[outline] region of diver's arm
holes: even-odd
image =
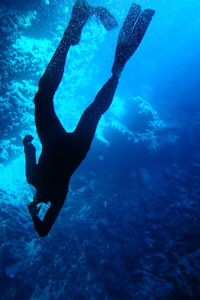
[[[30,136],[26,136],[23,141],[24,147],[25,158],[26,164],[26,178],[28,183],[33,185],[34,187],[36,184],[36,170],[37,166],[36,161],[36,149],[34,145],[31,142],[33,138]],[[26,138],[29,137],[29,139]]]
[[[28,208],[32,218],[36,232],[38,233],[40,237],[44,237],[48,234],[54,223],[62,207],[62,205],[51,205],[49,209],[47,211],[43,220],[40,220],[40,218],[38,216],[39,209],[37,208],[35,203],[34,202],[30,204]]]

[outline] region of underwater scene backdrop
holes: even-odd
[[[102,118],[90,151],[84,161],[71,179],[70,190],[65,204],[49,235],[41,240],[35,232],[27,207],[35,192],[26,182],[22,138],[27,134],[33,134],[38,156],[41,148],[35,129],[33,99],[38,82],[62,35],[69,19],[73,2],[68,0],[0,0],[0,114],[0,196],[0,241],[0,300],[55,300],[146,300],[162,299],[169,300],[200,299],[200,127],[200,55],[200,0],[142,0],[134,1],[144,8],[154,8],[156,13],[140,46],[125,68],[112,106]],[[120,27],[132,2],[128,0],[90,0],[91,5],[107,7],[116,18],[120,26],[110,32],[106,32],[102,25],[93,18],[85,26],[79,46],[71,47],[67,61],[64,77],[55,97],[55,109],[65,128],[70,132],[74,129],[84,109],[90,104],[98,91],[109,77]]]

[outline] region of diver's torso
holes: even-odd
[[[68,186],[72,175],[84,158],[86,154],[84,151],[81,151],[81,147],[74,143],[66,143],[68,144],[56,145],[56,147],[50,147],[42,149],[42,152],[39,159],[37,167],[37,190],[41,191],[46,197],[54,199],[59,194],[67,194],[68,190]]]

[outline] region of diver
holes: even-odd
[[[33,137],[27,134],[23,140],[26,163],[26,177],[29,184],[33,185],[36,189],[36,194],[32,201],[28,206],[34,225],[36,232],[42,237],[46,236],[49,232],[57,217],[63,205],[68,192],[69,181],[73,173],[84,159],[90,148],[99,121],[102,115],[107,111],[111,104],[118,84],[119,78],[127,61],[134,53],[138,47],[150,23],[155,11],[148,9],[142,11],[139,5],[133,4],[130,9],[120,31],[115,54],[114,62],[112,68],[112,75],[96,96],[94,100],[84,112],[80,119],[76,128],[73,132],[66,132],[55,113],[54,109],[53,98],[61,80],[63,75],[67,54],[71,46],[78,44],[81,37],[81,33],[83,28],[90,16],[95,14],[100,20],[106,29],[110,30],[118,24],[115,19],[108,10],[102,7],[92,7],[84,0],[77,0],[73,7],[70,21],[58,46],[42,77],[39,81],[39,88],[34,98],[35,110],[35,122],[38,136],[42,145],[42,150],[37,164],[36,161],[36,149],[32,143]],[[46,203],[50,202],[50,206],[42,221],[38,216],[41,202]]]

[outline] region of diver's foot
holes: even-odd
[[[155,10],[147,9],[142,12],[139,5],[133,4],[130,9],[121,29],[119,36],[116,50],[114,63],[112,69],[112,73],[119,77],[126,63],[129,59],[134,53],[138,47],[141,41],[144,36],[147,29],[155,12]]]
[[[80,39],[82,30],[87,21],[90,16],[91,12],[90,7],[86,1],[84,0],[77,0],[73,7],[70,21],[69,22],[67,29],[65,31],[64,36],[66,37],[69,44],[74,45],[78,44]]]

